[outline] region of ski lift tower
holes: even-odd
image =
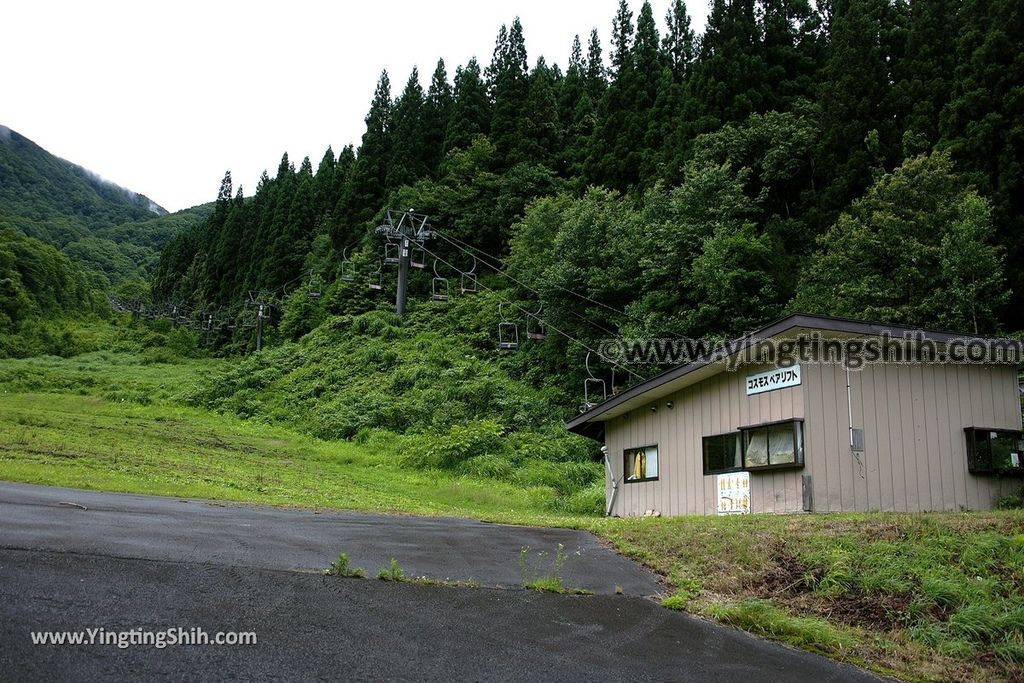
[[[412,252],[415,247],[422,255],[424,242],[434,237],[428,223],[428,216],[416,213],[412,208],[404,212],[388,209],[384,223],[376,228],[376,233],[391,241],[397,241],[399,246],[399,268],[396,298],[396,313],[401,316],[405,313],[407,296],[408,278]]]

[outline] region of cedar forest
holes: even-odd
[[[307,273],[331,283],[344,257],[360,266],[359,284],[325,302],[336,311],[351,310],[382,250],[372,231],[386,208],[414,208],[444,232],[511,276],[503,281],[530,311],[543,304],[545,322],[579,340],[593,341],[614,331],[645,337],[723,337],[751,330],[792,309],[980,333],[1024,328],[1024,274],[1016,266],[1024,252],[1024,98],[1023,14],[1013,0],[900,1],[714,0],[704,35],[694,36],[683,0],[673,2],[660,32],[649,2],[635,15],[621,2],[607,49],[596,32],[573,42],[565,70],[539,57],[530,69],[523,27],[518,20],[501,29],[489,65],[472,60],[455,70],[452,84],[444,62],[438,62],[425,92],[415,70],[394,100],[388,73],[380,76],[359,149],[327,150],[316,169],[307,157],[296,167],[286,154],[272,177],[265,173],[250,199],[225,176],[212,217],[165,248],[153,282],[153,299],[237,309],[249,290],[275,290]],[[449,277],[470,268],[469,250],[436,240],[429,247]]]

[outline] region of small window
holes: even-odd
[[[631,483],[658,480],[658,449],[656,445],[624,450],[624,482]]]
[[[743,437],[744,468],[750,470],[761,468],[786,467],[803,467],[802,421],[788,421],[772,424],[741,429]]]
[[[743,465],[740,431],[703,438],[704,475],[740,471]]]
[[[1024,436],[1018,431],[972,428],[966,428],[968,463],[969,472],[977,474],[1019,472],[1024,473]]]

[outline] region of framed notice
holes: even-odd
[[[717,475],[715,484],[718,496],[718,506],[717,511],[719,515],[740,514],[750,514],[750,473],[743,471]]]

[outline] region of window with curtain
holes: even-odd
[[[795,420],[741,429],[743,440],[743,456],[744,468],[750,470],[762,468],[794,466],[798,467],[803,465],[802,421]]]
[[[629,483],[658,480],[658,449],[656,445],[641,447],[624,450],[624,481]]]

